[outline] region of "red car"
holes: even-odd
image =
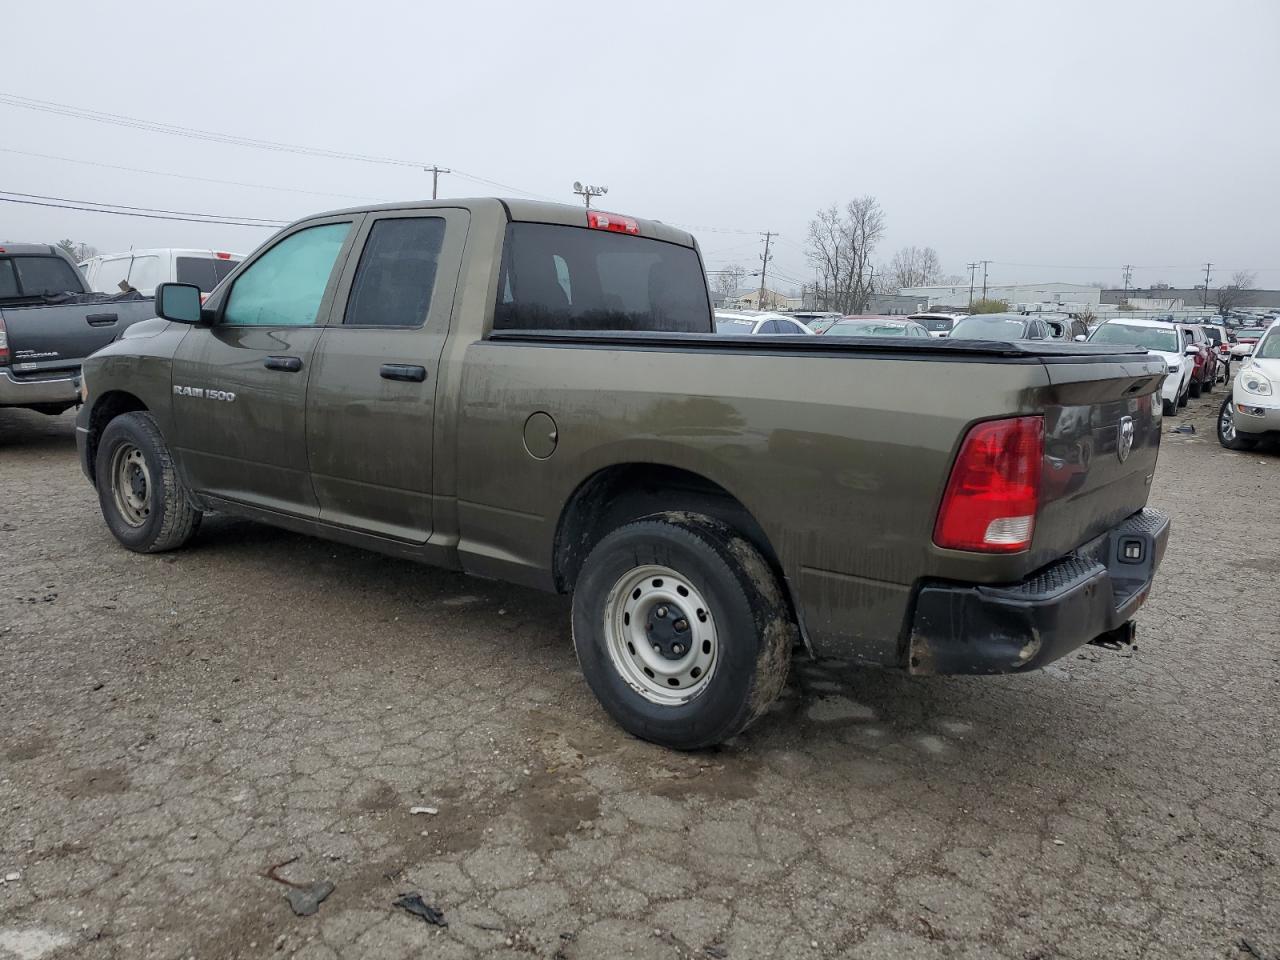
[[[1237,342],[1236,338],[1226,327],[1215,324],[1204,324],[1202,328],[1211,342],[1211,346],[1219,359],[1221,377],[1224,383],[1230,382],[1230,363],[1232,356],[1232,348]]]
[[[1194,369],[1189,387],[1190,398],[1199,398],[1202,393],[1212,392],[1218,376],[1218,360],[1207,335],[1200,326],[1191,324],[1178,324],[1183,336],[1186,355],[1194,359]]]

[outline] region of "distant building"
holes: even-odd
[[[1100,301],[1101,289],[1090,285],[1061,282],[998,284],[987,282],[986,295],[989,300],[1002,300],[1012,304],[1031,305],[1068,304],[1097,305]],[[969,304],[971,289],[968,283],[957,285],[926,286],[901,289],[897,295],[911,297],[926,303],[927,308],[944,307],[966,308]],[[982,297],[982,285],[977,283],[972,289],[972,297],[976,300]]]
[[[1205,300],[1203,288],[1178,288],[1158,287],[1156,288],[1130,288],[1127,292],[1127,296],[1130,301],[1145,299],[1164,300],[1181,300],[1187,308],[1201,307]],[[1241,291],[1236,307],[1280,308],[1280,290],[1264,289]],[[1126,297],[1126,292],[1122,287],[1102,290],[1101,302],[1105,304],[1118,304],[1123,302]],[[1213,307],[1215,302],[1216,289],[1210,288],[1208,298],[1208,306]]]
[[[772,311],[780,311],[789,309],[788,304],[792,299],[781,293],[765,288],[762,307],[759,287],[751,290],[740,291],[735,297],[731,298],[732,303],[730,308]],[[797,297],[796,304],[801,303]]]
[[[902,294],[874,294],[869,298],[865,308],[862,313],[868,315],[906,315],[922,312],[928,308],[928,302],[918,297]]]

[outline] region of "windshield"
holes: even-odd
[[[948,332],[952,330],[954,323],[953,319],[942,317],[914,316],[910,318],[919,323],[931,332]]]
[[[715,329],[717,334],[733,334],[746,335],[750,334],[755,322],[754,320],[745,318],[716,318]]]
[[[1280,359],[1280,332],[1272,332],[1271,334],[1263,338],[1258,344],[1253,354],[1254,358],[1269,359]]]
[[[844,320],[836,323],[826,332],[825,336],[858,336],[881,337],[903,337],[907,335],[906,325],[863,320]]]
[[[1026,322],[1023,318],[992,316],[977,316],[964,319],[957,323],[951,333],[952,339],[965,339],[1007,341],[1023,339],[1026,331]]]
[[[1134,326],[1120,323],[1108,322],[1098,327],[1090,338],[1090,342],[1101,343],[1121,344],[1170,353],[1180,353],[1176,331],[1168,328]]]
[[[1256,339],[1266,332],[1267,328],[1249,327],[1243,327],[1236,331],[1238,338]]]

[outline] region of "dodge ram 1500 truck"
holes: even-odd
[[[157,290],[157,317],[87,359],[77,445],[110,530],[124,546],[141,553],[174,549],[189,541],[205,511],[221,511],[469,573],[572,595],[572,638],[585,678],[607,711],[629,732],[676,748],[697,748],[731,737],[764,712],[783,686],[793,648],[921,674],[1026,672],[1086,643],[1127,640],[1167,543],[1169,520],[1146,506],[1160,444],[1162,359],[1118,345],[799,337],[716,337],[700,253],[691,235],[661,223],[555,204],[480,199],[378,206],[313,216],[288,227],[247,258],[202,306],[197,287],[166,283]]]
[[[57,246],[42,244],[0,242],[0,407],[27,408],[49,414],[60,414],[78,402],[77,380],[82,359],[120,334],[129,325],[155,316],[152,301],[94,294],[72,260]]]

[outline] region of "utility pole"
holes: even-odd
[[[1128,295],[1132,277],[1132,264],[1126,264],[1123,268],[1123,275],[1124,292],[1122,302],[1127,304],[1129,297]]]
[[[452,171],[446,168],[439,168],[436,164],[424,169],[432,173],[433,178],[432,195],[433,200],[437,199],[438,191],[438,178],[440,174],[450,174]]]
[[[770,231],[766,231],[762,235],[765,239],[765,248],[764,252],[760,257],[762,264],[760,275],[760,284],[758,300],[758,309],[764,310],[764,302],[766,290],[766,276],[768,263],[771,258],[769,250],[772,236],[777,235]]]
[[[991,261],[987,260],[981,261],[983,268],[983,277],[982,298],[984,302],[987,298],[987,268]]]
[[[1208,294],[1210,281],[1210,274],[1212,266],[1213,266],[1211,262],[1207,262],[1205,266],[1205,282],[1203,290],[1202,302],[1202,306],[1207,307]]]
[[[573,192],[578,195],[584,198],[586,208],[590,209],[592,197],[604,195],[608,193],[608,186],[597,186],[585,185],[580,182],[575,181],[573,185]]]
[[[970,273],[969,296],[969,302],[968,307],[971,312],[972,311],[974,290],[974,280],[976,268],[979,264],[976,262],[972,262],[966,265]]]

